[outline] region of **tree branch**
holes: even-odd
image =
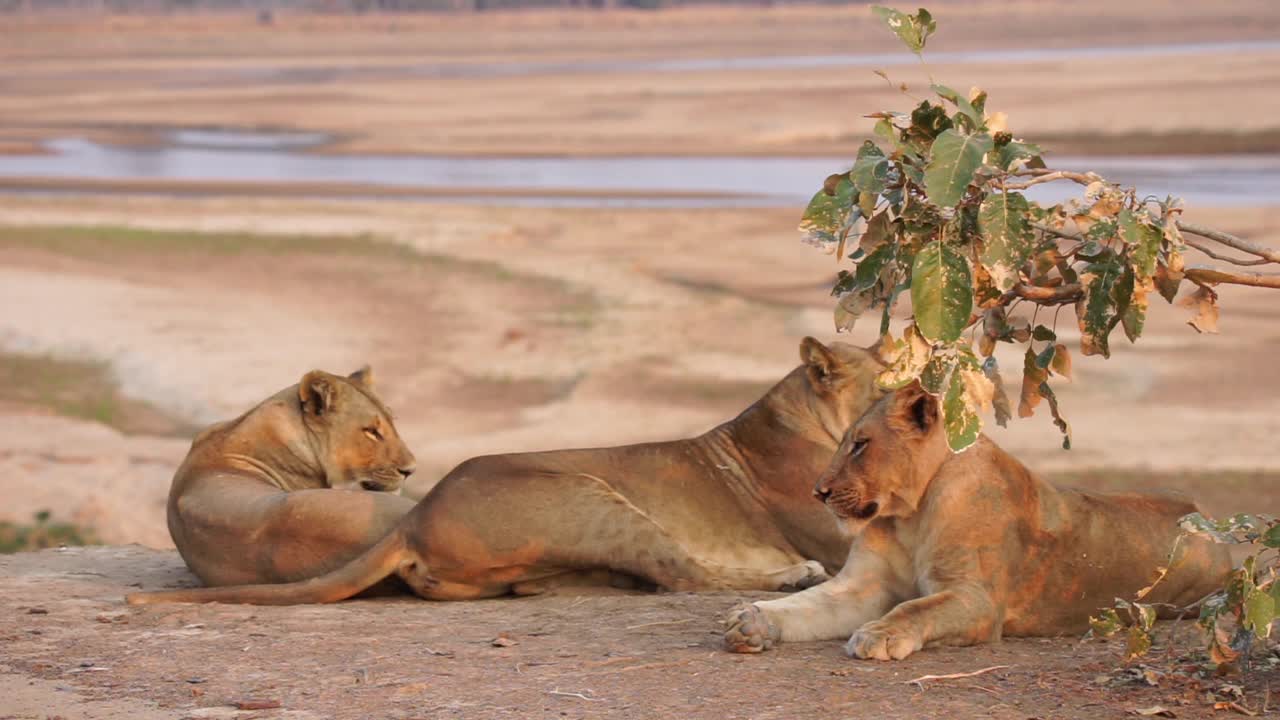
[[[1269,248],[1244,239],[1234,235],[1195,224],[1178,221],[1176,225],[1180,231],[1200,236],[1223,244],[1245,253],[1276,263],[1280,263],[1280,250]]]
[[[1019,183],[1005,183],[1003,188],[1017,190],[1029,188],[1034,185],[1062,180],[1070,180],[1085,186],[1104,179],[1094,173],[1080,173],[1068,171],[1040,169],[1023,169],[1008,174],[1012,176],[1029,177],[1033,179]]]
[[[1215,252],[1209,247],[1202,243],[1192,238],[1184,238],[1186,244],[1215,259],[1241,266],[1254,266],[1266,264],[1270,264],[1272,262],[1264,258],[1260,258],[1251,260],[1243,260],[1219,254]]]
[[[1082,285],[1075,283],[1054,287],[1043,287],[1018,283],[1001,298],[1001,305],[1014,298],[1021,298],[1040,305],[1057,305],[1073,303],[1082,298],[1084,293]]]
[[[1186,278],[1196,283],[1217,284],[1233,284],[1267,288],[1280,289],[1280,274],[1276,273],[1235,272],[1204,266],[1187,266],[1184,271]]]

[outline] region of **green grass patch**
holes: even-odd
[[[184,437],[193,433],[196,427],[169,415],[147,403],[122,396],[107,365],[101,362],[64,360],[40,355],[0,354],[0,401],[25,406],[39,407],[59,415],[93,421],[113,427],[125,433]]]
[[[49,511],[42,511],[35,514],[32,523],[28,524],[0,521],[0,554],[9,554],[24,551],[30,551],[63,546],[79,546],[100,544],[92,530],[69,523],[53,522]]]
[[[103,226],[0,226],[0,249],[13,248],[43,251],[92,261],[109,262],[124,259],[132,260],[140,256],[178,258],[305,255],[360,258],[391,261],[401,267],[414,266],[468,274],[504,283],[516,283],[570,296],[566,303],[573,305],[574,313],[583,314],[580,308],[594,307],[594,296],[558,279],[521,273],[495,262],[465,259],[440,254],[419,252],[411,247],[373,234],[326,235],[278,234],[243,232],[206,232],[187,230],[160,230],[107,225]]]
[[[157,230],[115,226],[0,226],[0,246],[23,247],[96,260],[109,259],[120,254],[186,254],[231,256],[249,254],[277,255],[303,253],[407,259],[420,257],[410,248],[369,235],[294,235],[239,232],[200,232],[185,230]]]

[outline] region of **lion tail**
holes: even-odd
[[[368,588],[397,571],[406,554],[406,544],[403,533],[394,530],[361,555],[329,573],[305,580],[288,583],[231,586],[165,591],[131,593],[124,598],[128,604],[135,605],[165,603],[200,603],[219,602],[235,604],[274,605],[287,605],[336,602],[351,597]]]

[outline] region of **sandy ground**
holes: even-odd
[[[114,198],[67,200],[13,199],[0,212],[0,224],[76,224],[255,232],[373,234],[425,255],[209,254],[144,250],[77,254],[0,241],[0,347],[0,351],[106,360],[123,391],[191,424],[231,417],[315,367],[343,372],[369,361],[421,466],[410,490],[418,495],[457,462],[477,454],[634,442],[696,434],[735,414],[796,363],[796,344],[805,335],[870,343],[874,327],[836,338],[824,280],[836,270],[833,259],[797,243],[792,211],[665,211],[510,209],[382,203]],[[1278,470],[1273,439],[1280,429],[1269,388],[1280,337],[1280,308],[1266,292],[1225,289],[1221,335],[1199,335],[1185,325],[1185,309],[1155,304],[1144,339],[1133,348],[1120,338],[1113,359],[1075,357],[1076,384],[1059,384],[1063,406],[1074,426],[1074,450],[1063,451],[1048,418],[1038,417],[989,430],[999,442],[1040,471],[1122,468],[1158,470]],[[5,482],[19,500],[4,511],[24,518],[56,497],[80,497],[76,484],[89,481],[96,495],[124,503],[111,512],[95,500],[77,514],[99,518],[109,540],[165,545],[162,513],[128,513],[127,486],[158,508],[165,477],[185,452],[182,440],[128,436],[72,419],[47,417],[29,423],[25,411],[7,417]],[[1191,219],[1280,245],[1280,211],[1256,209],[1198,213]],[[1017,388],[1019,355],[1000,352],[1011,393]],[[1073,321],[1067,315],[1057,324],[1064,337],[1073,337]],[[704,238],[734,238],[732,254]],[[1266,494],[1268,508],[1280,511],[1280,499]],[[134,529],[114,529],[103,513]]]
[[[1229,680],[1162,676],[1155,688],[1116,667],[1118,643],[1080,642],[1074,638],[1009,640],[993,646],[927,650],[899,663],[848,660],[836,642],[790,644],[762,656],[733,655],[719,649],[720,616],[742,598],[733,594],[569,595],[459,603],[428,603],[407,599],[366,600],[306,608],[228,606],[127,608],[120,597],[137,583],[150,587],[187,582],[176,554],[133,548],[93,548],[0,556],[0,698],[0,717],[42,719],[54,712],[67,719],[236,718],[638,718],[970,718],[1087,720],[1124,717],[1134,710],[1163,706],[1182,719],[1215,715],[1205,696],[1224,698],[1227,682],[1258,688],[1280,682],[1276,664],[1261,657],[1247,676]],[[968,672],[1005,665],[981,676],[910,684],[919,676]],[[1187,649],[1186,633],[1179,633],[1172,658]],[[1263,701],[1252,695],[1244,705],[1258,711]],[[1163,630],[1158,654],[1168,654]]]
[[[872,128],[869,111],[912,108],[928,92],[929,76],[962,90],[976,84],[991,92],[990,108],[1008,112],[1011,129],[1070,153],[1243,151],[1280,148],[1280,129],[1273,120],[1280,109],[1280,49],[1098,58],[1061,58],[1019,63],[888,67],[892,86],[864,67],[620,72],[598,69],[598,64],[639,60],[884,53],[909,61],[911,55],[860,6],[840,8],[698,9],[668,13],[512,13],[483,18],[446,16],[359,20],[285,16],[273,27],[246,25],[244,19],[120,19],[75,25],[8,21],[0,33],[0,140],[18,145],[42,137],[79,135],[114,141],[154,142],[156,131],[177,127],[276,127],[333,133],[338,137],[326,152],[565,154],[851,153]],[[1217,5],[1155,1],[1089,2],[954,2],[932,7],[941,29],[930,47],[940,53],[970,49],[1125,46],[1139,49],[1161,44],[1273,40],[1280,35],[1280,5],[1264,0]],[[489,63],[562,63],[564,67],[493,76],[474,70]],[[1222,109],[1240,103],[1250,110],[1224,117]],[[906,98],[895,87],[903,81],[913,89]]]

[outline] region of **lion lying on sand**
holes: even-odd
[[[848,638],[846,653],[859,658],[900,659],[930,645],[967,645],[998,640],[1003,636],[1039,636],[1084,632],[1090,614],[1149,585],[1169,559],[1181,516],[1196,511],[1194,503],[1176,496],[1151,494],[1101,494],[1054,486],[1040,479],[985,437],[962,454],[952,454],[947,446],[937,399],[914,386],[884,398],[848,432],[814,492],[856,538],[845,565],[834,579],[800,593],[739,608],[731,614],[724,638],[727,650],[759,653],[777,642]],[[1197,538],[1183,539],[1167,574],[1145,601],[1186,606],[1220,586],[1231,567],[1225,547]]]
[[[352,596],[389,575],[398,575],[420,596],[431,599],[466,599],[540,592],[560,582],[598,581],[601,569],[670,589],[776,589],[820,583],[841,563],[850,542],[810,494],[812,479],[825,467],[844,430],[880,396],[873,379],[884,367],[872,351],[805,338],[801,345],[802,363],[737,418],[693,439],[610,448],[487,456],[468,460],[453,470],[380,542],[360,558],[328,574],[304,582],[131,594],[130,604],[209,601],[278,604],[337,601]],[[344,519],[344,508],[335,507],[325,523],[352,525],[351,533],[366,538],[373,533],[367,513]]]
[[[197,435],[186,458],[175,474],[168,501],[168,524],[172,538],[189,568],[207,585],[295,581],[338,567],[367,549],[390,530],[415,503],[398,495],[402,482],[414,471],[415,460],[398,435],[387,410],[373,392],[371,372],[366,368],[345,378],[320,371],[308,372],[298,384],[281,391],[234,420],[215,424]]]

